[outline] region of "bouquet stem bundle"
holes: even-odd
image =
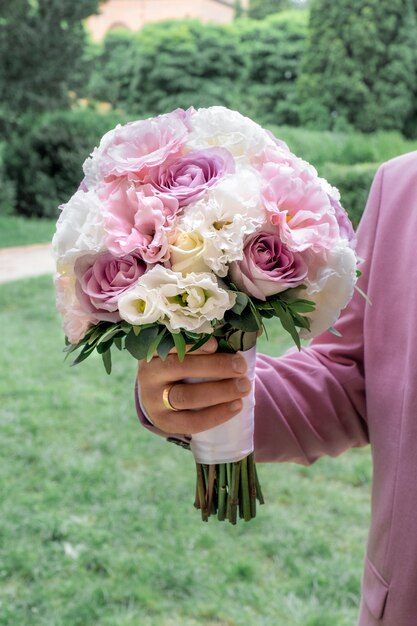
[[[240,518],[249,521],[256,516],[256,501],[263,505],[264,501],[258,477],[253,452],[249,455],[237,462],[212,465],[196,463],[197,477],[196,485],[195,508],[200,509],[202,520],[207,522],[210,515],[216,515],[219,521],[228,520],[231,524],[236,525],[238,514]]]

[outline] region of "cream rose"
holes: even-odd
[[[180,230],[173,241],[169,246],[171,267],[172,271],[184,274],[191,272],[206,272],[210,271],[208,266],[205,261],[205,251],[206,247],[204,239],[201,234],[197,231],[188,232]]]

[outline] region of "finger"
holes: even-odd
[[[242,378],[230,379],[214,382],[207,382],[182,384],[180,383],[174,384],[169,391],[169,402],[176,410],[189,410],[209,407],[232,402],[233,400],[237,400],[249,394],[252,386],[250,381],[245,377]]]
[[[189,353],[194,355],[203,354],[213,353],[217,351],[218,345],[217,340],[212,336],[208,341],[197,349]],[[169,352],[169,354],[175,354],[178,352],[174,346]],[[192,345],[187,345],[187,355]],[[156,352],[154,356],[158,356]]]
[[[143,384],[153,387],[195,377],[201,378],[216,379],[238,378],[243,376],[246,372],[247,368],[246,362],[242,355],[238,354],[222,353],[217,353],[206,355],[202,354],[196,355],[189,355],[181,363],[175,354],[170,355],[163,361],[157,359],[153,359],[148,363],[139,362],[139,374]]]
[[[234,400],[234,401],[195,411],[186,411],[174,412],[167,410],[159,417],[157,427],[169,434],[180,433],[186,433],[192,435],[210,429],[227,421],[239,413],[242,409],[243,405],[242,400]]]

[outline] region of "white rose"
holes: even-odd
[[[57,222],[56,231],[52,241],[53,255],[57,262],[58,269],[61,273],[65,267],[74,264],[77,257],[87,253],[97,253],[105,249],[106,233],[104,229],[104,214],[102,204],[94,191],[85,191],[78,190],[62,208],[62,211]]]
[[[201,234],[197,231],[187,232],[180,229],[169,247],[171,267],[172,271],[184,274],[188,272],[208,272],[209,268],[204,259],[205,249],[205,242]]]
[[[357,259],[355,253],[349,246],[341,244],[327,254],[326,263],[318,269],[314,278],[306,281],[307,288],[303,293],[302,297],[315,302],[316,308],[309,316],[311,323],[311,332],[305,331],[300,332],[300,336],[309,339],[323,332],[334,325],[338,318],[342,309],[346,307],[353,295],[357,277],[356,273],[357,265]]]
[[[219,106],[198,109],[192,116],[190,121],[191,131],[187,144],[193,149],[197,149],[212,146],[221,146],[226,148],[232,153],[236,160],[247,163],[269,145],[275,145],[275,141],[270,134],[252,120],[235,111]]]

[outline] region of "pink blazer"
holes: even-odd
[[[358,253],[364,260],[360,285],[372,302],[371,306],[357,293],[335,327],[342,333],[342,339],[326,332],[299,353],[294,351],[278,359],[259,354],[257,361],[255,430],[255,454],[258,462],[294,462],[309,465],[323,455],[337,456],[348,448],[372,444],[374,471],[371,526],[364,567],[361,605],[358,626],[417,626],[417,152],[394,159],[382,166],[375,177],[366,210],[358,231]],[[148,425],[138,405],[138,412],[143,424]]]

